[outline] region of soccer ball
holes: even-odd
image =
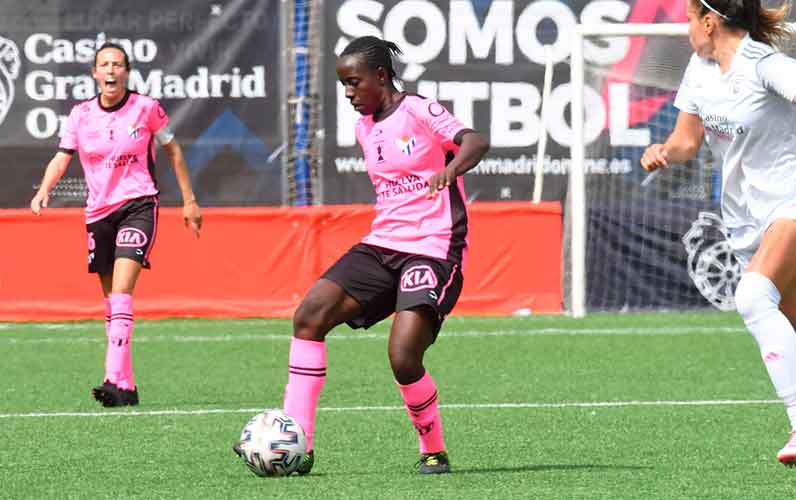
[[[303,460],[307,449],[306,437],[303,430],[297,421],[291,417],[278,410],[269,410],[256,415],[249,420],[243,429],[236,450],[252,472],[259,476],[287,476],[296,471]]]

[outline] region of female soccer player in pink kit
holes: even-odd
[[[180,147],[168,125],[168,117],[158,101],[128,90],[126,86],[130,68],[128,56],[120,45],[105,42],[96,52],[92,75],[101,90],[97,97],[74,106],[68,118],[58,151],[47,166],[40,188],[31,201],[31,210],[38,216],[48,205],[50,191],[62,176],[76,151],[79,155],[88,188],[86,214],[89,272],[98,273],[105,301],[107,345],[104,382],[92,390],[93,397],[107,407],[139,404],[139,399],[133,371],[130,341],[134,320],[132,294],[141,269],[149,267],[149,257],[156,234],[158,214],[158,193],[154,172],[155,140],[163,146],[172,163],[182,195],[184,222],[199,236],[202,221],[199,207],[194,196],[187,167]]]
[[[353,107],[362,115],[355,129],[376,194],[376,214],[370,233],[336,262],[309,291],[293,316],[294,332],[289,355],[289,372],[283,411],[297,419],[304,429],[311,451],[316,409],[326,373],[326,334],[344,321],[354,328],[367,328],[395,313],[387,350],[397,385],[419,439],[420,457],[418,472],[425,474],[449,472],[449,465],[438,406],[437,386],[423,365],[423,354],[435,340],[444,320],[456,303],[463,283],[462,268],[467,246],[467,217],[462,175],[476,165],[488,150],[488,142],[480,135],[464,126],[436,101],[398,91],[393,82],[396,75],[391,58],[401,52],[395,44],[370,36],[354,39],[337,58],[336,72]],[[299,469],[301,475],[309,472],[314,462],[314,452],[310,451]]]
[[[650,145],[640,162],[646,170],[654,170],[690,159],[697,153],[704,139],[722,166],[722,217],[730,233],[729,240],[744,272],[735,292],[736,306],[749,331],[756,341],[776,392],[784,402],[791,426],[790,439],[776,456],[785,465],[796,466],[796,332],[793,325],[796,320],[796,134],[796,61],[773,48],[772,43],[785,35],[784,17],[787,9],[773,10],[762,8],[760,0],[686,0],[690,41],[695,51],[687,68],[674,104],[680,111],[674,130],[665,143]]]

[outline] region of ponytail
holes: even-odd
[[[753,40],[771,45],[775,45],[789,36],[785,22],[789,9],[788,2],[784,1],[780,7],[771,9],[763,7],[760,0],[691,0],[693,5],[700,11],[701,15],[706,15],[712,11],[718,15],[722,23],[731,28],[742,29],[748,32]]]

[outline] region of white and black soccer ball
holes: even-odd
[[[269,410],[256,415],[249,420],[243,429],[236,450],[252,472],[259,476],[288,476],[297,470],[306,455],[307,447],[305,434],[299,423],[293,418],[278,410]]]

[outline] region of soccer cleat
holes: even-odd
[[[778,452],[777,457],[780,462],[784,465],[790,467],[796,467],[796,430],[791,432],[790,437],[788,441],[782,449]]]
[[[242,442],[236,442],[232,447],[233,451],[242,459],[246,462],[246,455],[243,449],[242,448]]]
[[[311,470],[314,464],[314,449],[305,454],[304,458],[301,464],[296,471],[298,475],[304,475],[308,474]]]
[[[105,381],[103,384],[92,389],[92,396],[105,407],[133,406],[138,405],[139,401],[137,388],[130,390],[121,389],[112,383]]]
[[[450,473],[450,467],[448,455],[444,450],[440,452],[427,454],[422,454],[420,460],[416,463],[417,472],[420,474],[431,474]]]

